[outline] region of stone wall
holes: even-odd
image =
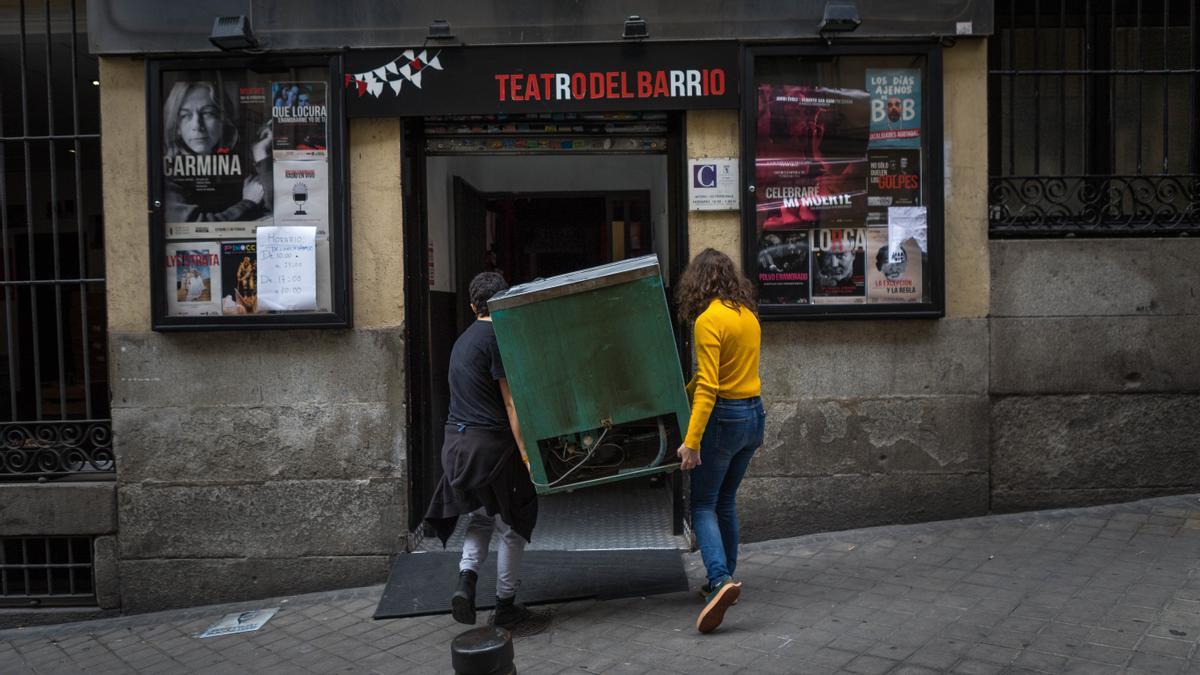
[[[1200,490],[1200,305],[1194,261],[1200,253],[1200,241],[1177,239],[1135,239],[992,241],[992,306],[991,337],[993,509],[1000,511],[1089,504]]]
[[[406,524],[403,354],[403,260],[400,191],[400,132],[397,120],[356,120],[350,127],[352,287],[356,291],[352,329],[173,333],[151,332],[149,288],[145,278],[149,250],[145,182],[145,158],[144,63],[129,58],[101,58],[102,123],[114,450],[117,458],[117,564],[122,608],[128,612],[380,583]]]

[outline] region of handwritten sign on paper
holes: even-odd
[[[888,230],[889,252],[894,253],[899,250],[903,242],[910,238],[914,239],[922,252],[927,252],[927,209],[923,206],[888,207]]]
[[[315,243],[317,228],[313,226],[264,226],[257,229],[257,249],[258,305],[259,309],[280,311],[316,309],[316,272]]]

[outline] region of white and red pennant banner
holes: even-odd
[[[345,87],[349,88],[354,87],[360,97],[368,93],[377,98],[384,92],[385,86],[390,87],[394,94],[398,95],[406,81],[420,89],[423,74],[427,69],[444,70],[438,58],[439,52],[429,56],[427,50],[422,50],[418,53],[410,49],[404,51],[401,55],[376,68],[359,73],[345,73]]]

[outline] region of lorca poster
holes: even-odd
[[[813,257],[813,282],[812,300],[814,304],[828,303],[853,304],[866,302],[864,266],[865,262],[866,228],[848,229],[822,229],[814,232]]]
[[[920,87],[921,71],[917,69],[866,69],[867,88],[870,94],[870,144],[872,148],[885,147],[920,147]]]
[[[755,171],[756,187],[756,210],[758,225],[764,231],[863,224],[866,214],[868,95],[863,90],[829,88],[805,85],[763,84],[758,89],[757,154]]]

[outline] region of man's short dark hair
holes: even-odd
[[[489,312],[486,301],[509,287],[502,275],[496,272],[482,272],[475,276],[469,284],[469,292],[470,302],[474,305],[476,313],[480,316],[488,316]]]

